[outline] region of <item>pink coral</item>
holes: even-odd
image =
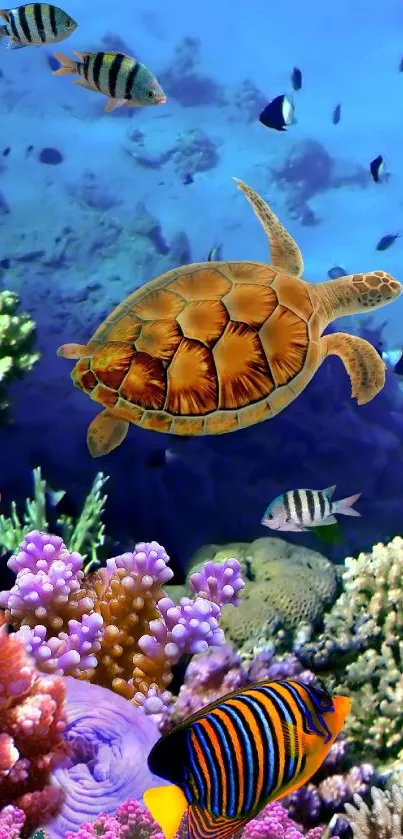
[[[66,832],[64,839],[92,839],[92,837],[104,837],[104,839],[164,839],[160,829],[143,805],[134,800],[128,800],[118,808],[114,816],[101,813],[93,822],[82,824],[77,832]]]
[[[65,690],[62,678],[42,676],[29,659],[21,641],[14,635],[8,635],[4,625],[0,630],[0,806],[15,804],[26,814],[25,830],[37,826],[40,821],[46,821],[57,811],[62,799],[62,793],[48,784],[49,773],[65,755],[66,749],[63,739],[65,724],[64,708]]]
[[[264,808],[258,816],[250,821],[243,830],[241,839],[303,839],[304,836],[308,839],[321,839],[323,832],[323,827],[317,827],[309,830],[305,835],[301,829],[289,816],[286,809],[278,802],[272,802]]]

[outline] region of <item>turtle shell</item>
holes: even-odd
[[[72,373],[74,383],[121,418],[152,430],[186,435],[217,434],[245,427],[275,415],[293,400],[311,379],[319,362],[318,338],[319,322],[315,309],[312,287],[300,279],[282,273],[272,267],[253,262],[211,262],[187,266],[168,272],[134,292],[108,316],[87,345],[88,355],[78,361]]]

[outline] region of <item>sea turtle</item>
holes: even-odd
[[[362,338],[338,332],[321,337],[323,330],[335,318],[350,314],[367,313],[386,304],[400,295],[403,286],[385,271],[351,275],[314,285],[301,279],[303,261],[299,248],[272,211],[252,188],[235,178],[238,187],[251,204],[267,235],[271,250],[271,263],[220,261],[191,264],[171,270],[136,290],[107,317],[87,345],[65,344],[58,349],[58,356],[78,360],[71,374],[74,384],[105,407],[89,425],[87,440],[89,451],[94,458],[109,453],[124,440],[130,423],[156,431],[178,435],[221,434],[243,428],[274,416],[291,403],[304,389],[327,356],[336,355],[341,359],[351,380],[352,394],[360,405],[370,401],[384,386],[386,366],[375,348]]]

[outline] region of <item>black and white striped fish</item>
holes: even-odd
[[[32,3],[8,10],[0,10],[0,17],[5,21],[5,25],[0,27],[0,38],[9,37],[8,48],[17,49],[31,45],[37,46],[56,43],[65,39],[77,29],[77,24],[72,17],[58,7],[45,3]]]
[[[75,84],[106,95],[108,100],[104,111],[109,112],[123,105],[136,107],[165,104],[166,97],[156,78],[146,66],[135,59],[122,53],[84,53],[73,51],[79,60],[75,61],[61,53],[54,54],[62,66],[54,72],[54,75],[65,75],[76,74],[81,77]]]
[[[336,524],[336,514],[342,514],[350,516],[360,516],[360,513],[353,509],[352,505],[357,501],[361,493],[356,494],[338,501],[332,501],[332,496],[336,488],[335,485],[323,490],[301,489],[286,492],[275,498],[266,510],[261,523],[273,530],[298,532],[322,526]]]

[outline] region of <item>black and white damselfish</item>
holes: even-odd
[[[335,514],[341,514],[352,516],[360,516],[359,512],[353,509],[353,504],[360,498],[361,493],[336,501],[331,500],[337,485],[335,485],[323,490],[301,489],[288,491],[275,498],[267,508],[261,522],[265,526],[273,530],[293,532],[299,532],[336,523]]]
[[[5,23],[0,29],[0,39],[9,37],[8,49],[19,49],[26,46],[38,46],[57,43],[64,40],[76,30],[77,24],[71,16],[58,7],[45,3],[33,3],[7,10],[0,10],[0,17]]]

